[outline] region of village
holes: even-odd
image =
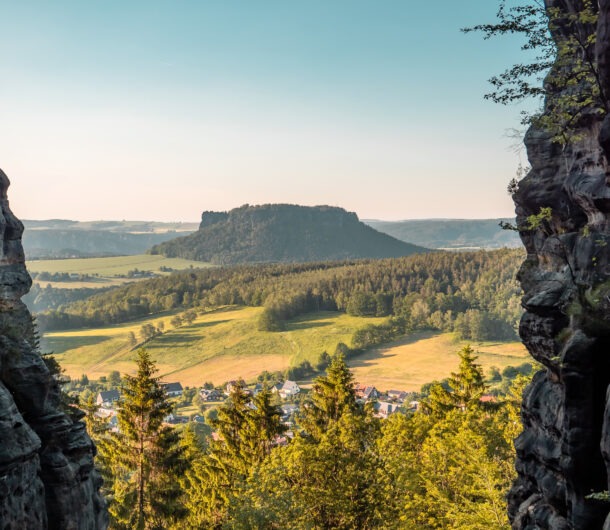
[[[286,437],[294,437],[293,427],[303,401],[310,389],[300,387],[296,380],[280,380],[271,384],[260,382],[248,385],[241,379],[232,380],[221,386],[215,387],[208,382],[199,388],[183,387],[180,382],[161,382],[167,396],[174,404],[174,411],[165,418],[165,423],[174,426],[192,423],[208,426],[217,408],[225,402],[236,388],[240,387],[247,396],[254,397],[267,386],[275,397],[275,402],[281,409],[283,422],[287,428]],[[419,401],[412,399],[415,394],[400,390],[379,391],[376,387],[364,384],[356,384],[354,389],[357,401],[362,404],[372,403],[377,418],[384,419],[395,413],[415,412],[419,405]],[[107,419],[109,430],[118,430],[117,410],[120,406],[121,396],[120,387],[107,390],[99,390],[95,400],[97,407],[96,416]],[[286,440],[277,440],[280,444]],[[210,436],[216,436],[213,431]],[[254,406],[250,401],[250,406]]]

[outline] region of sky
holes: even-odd
[[[484,41],[480,35],[460,33],[461,27],[495,20],[496,0],[196,0],[0,1],[0,165],[12,182],[9,194],[12,211],[22,219],[128,220],[197,221],[204,210],[226,210],[245,204],[283,203],[339,205],[365,219],[464,218],[510,217],[515,211],[505,187],[525,155],[516,152],[507,132],[519,126],[519,106],[502,107],[482,99],[489,87],[486,79],[523,59],[518,40]]]

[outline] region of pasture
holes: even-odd
[[[271,371],[284,370],[308,359],[314,366],[322,352],[333,353],[338,343],[342,342],[350,346],[354,332],[365,325],[383,323],[383,318],[355,317],[336,312],[322,312],[305,315],[289,322],[284,332],[265,332],[257,330],[257,320],[263,308],[245,307],[227,307],[200,314],[192,324],[174,328],[170,321],[177,312],[170,312],[143,320],[104,328],[47,333],[42,340],[43,351],[53,351],[67,375],[76,378],[84,374],[95,380],[113,370],[133,374],[135,353],[141,342],[139,335],[141,326],[149,323],[157,327],[162,321],[165,332],[144,343],[156,362],[161,376],[166,380],[180,381],[184,386],[199,386],[209,380],[216,385],[241,377],[250,382],[264,370]],[[468,342],[455,341],[453,334],[428,332],[419,332],[392,343],[374,348],[348,361],[358,382],[373,385],[380,389],[418,390],[423,384],[444,378],[457,369],[459,359],[456,352]],[[483,343],[471,342],[471,346],[477,351],[478,361],[487,373],[492,365],[502,369],[509,365],[516,366],[530,360],[522,343]],[[132,334],[137,338],[134,344]]]

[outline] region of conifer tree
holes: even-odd
[[[184,448],[180,446],[178,432],[163,423],[165,418],[173,409],[156,375],[156,367],[145,348],[137,352],[137,374],[133,376],[126,375],[123,384],[123,395],[118,413],[119,432],[109,434],[100,441],[100,454],[106,477],[111,479],[109,508],[114,528],[146,530],[167,528],[186,514],[178,502],[181,494],[177,476],[185,470]]]
[[[307,433],[315,438],[319,438],[327,429],[330,423],[338,421],[341,416],[346,413],[356,413],[359,409],[355,396],[354,381],[353,375],[347,366],[343,355],[339,352],[332,359],[327,371],[326,376],[318,377],[313,386],[310,401],[305,404],[303,417],[301,423]]]
[[[480,400],[487,388],[484,382],[484,376],[481,366],[475,363],[477,358],[474,354],[474,350],[468,345],[458,352],[460,362],[458,371],[452,373],[448,380],[449,390],[438,383],[432,386],[429,396],[422,404],[425,411],[435,414],[443,414],[454,409],[468,409],[480,406]]]

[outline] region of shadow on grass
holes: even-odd
[[[333,323],[327,322],[304,321],[306,322],[289,322],[286,327],[286,331],[301,330],[306,329],[319,328],[329,326]]]
[[[94,345],[101,343],[109,339],[109,336],[99,335],[97,336],[84,336],[62,337],[56,337],[42,338],[41,343],[41,350],[45,352],[54,352],[58,354],[63,353],[66,351],[80,347]]]
[[[192,324],[187,327],[183,328],[178,328],[186,330],[181,332],[183,333],[188,333],[189,331],[187,330],[196,329],[200,329],[210,327],[221,324],[231,322],[230,318],[225,320],[220,320],[208,322],[201,322]]]

